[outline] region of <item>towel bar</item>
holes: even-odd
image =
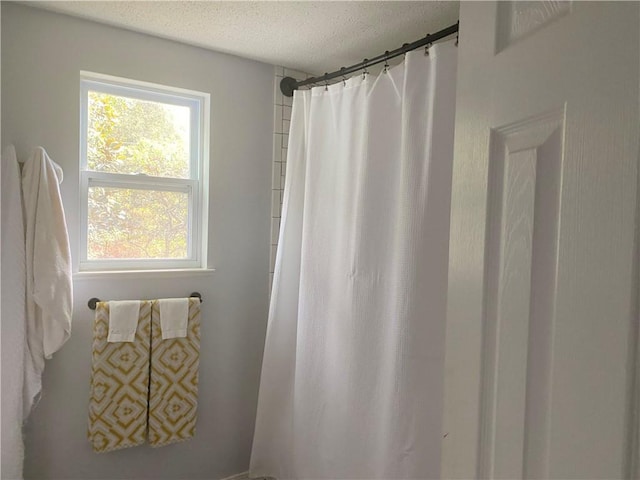
[[[95,297],[91,297],[93,298],[89,299],[88,304],[89,309],[94,310],[96,309],[97,303],[101,301],[101,300]],[[202,303],[203,303],[202,295],[198,292],[193,292],[188,296],[190,297],[194,297],[199,299],[201,304]]]

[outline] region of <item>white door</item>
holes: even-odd
[[[633,370],[636,341],[638,280],[634,270],[634,236],[637,206],[639,105],[639,3],[544,2],[463,2],[461,9],[448,300],[442,478],[618,478],[632,476],[632,435],[638,419],[632,415]]]

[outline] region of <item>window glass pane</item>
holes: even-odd
[[[87,165],[89,170],[126,174],[142,174],[161,177],[189,178],[190,107],[179,106],[130,98],[93,91],[88,91]]]
[[[188,211],[189,195],[184,192],[165,191],[104,187],[90,187],[88,198],[88,259],[185,259],[188,254]]]

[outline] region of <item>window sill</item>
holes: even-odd
[[[212,275],[216,270],[212,268],[196,268],[192,269],[138,270],[120,270],[75,272],[73,275],[73,280],[78,280],[82,281],[87,280],[120,279],[148,279],[153,278],[157,279],[176,278],[180,278]]]

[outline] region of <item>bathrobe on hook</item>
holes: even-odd
[[[41,388],[41,375],[44,369],[45,359],[49,359],[69,338],[71,330],[72,306],[72,292],[71,259],[68,235],[59,185],[62,181],[63,175],[61,167],[51,160],[43,148],[39,146],[24,164],[22,174],[22,182],[24,205],[26,259],[26,318],[27,350],[25,355],[24,418],[28,416],[32,407],[39,399]]]

